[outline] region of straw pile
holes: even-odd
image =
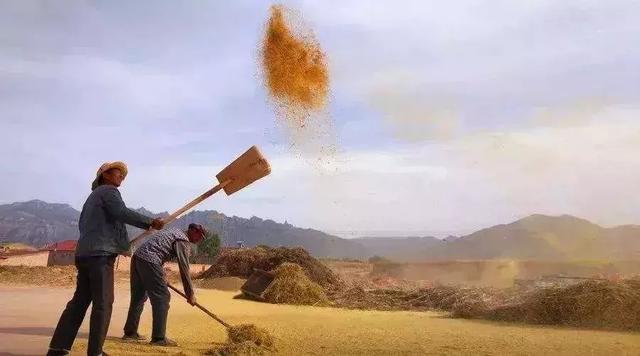
[[[228,341],[223,345],[207,352],[206,355],[219,355],[223,356],[230,355],[262,355],[274,350],[274,341],[269,332],[252,324],[241,324],[228,329]]]
[[[293,17],[293,13],[279,4],[271,7],[271,14],[262,46],[262,64],[267,91],[289,120],[296,120],[298,125],[303,126],[311,111],[316,111],[323,108],[326,104],[329,87],[329,78],[325,55],[311,32],[302,28],[301,20],[296,24],[289,20]],[[299,33],[303,31],[307,33]]]
[[[398,310],[440,310],[451,311],[455,317],[477,317],[492,305],[496,305],[505,299],[505,292],[489,288],[466,288],[447,286],[435,286],[411,291],[396,289],[380,289],[366,290],[360,287],[341,290],[336,289],[329,291],[329,296],[335,306],[353,309]]]
[[[617,281],[607,281],[591,280],[564,287],[547,288],[534,292],[527,296],[519,303],[511,303],[492,309],[486,317],[495,320],[516,321],[539,324],[563,325],[612,329],[633,330],[640,330],[640,279],[629,279]]]
[[[338,277],[327,267],[319,261],[311,256],[307,251],[302,248],[289,248],[283,247],[272,248],[262,247],[240,249],[225,249],[217,256],[210,268],[196,278],[216,278],[229,276],[233,276],[243,278],[247,278],[252,274],[254,269],[259,269],[267,271],[272,271],[285,262],[292,263],[299,265],[309,279],[323,287],[327,287],[337,285],[341,283]]]
[[[505,321],[625,330],[640,330],[640,278],[615,281],[599,280],[589,280],[575,284],[534,290],[456,287],[452,286],[438,286],[411,291],[382,289],[366,290],[360,287],[345,289],[333,289],[327,293],[335,306],[348,308],[386,310],[442,310],[451,312],[451,317],[468,318],[478,318]]]
[[[322,287],[310,280],[299,265],[291,263],[284,263],[274,270],[275,277],[265,292],[264,297],[266,301],[278,304],[311,305],[328,305],[328,299]]]
[[[271,348],[275,345],[272,337],[269,332],[252,324],[242,324],[235,326],[231,327],[228,331],[229,343],[240,343],[248,341],[258,346],[269,348]]]

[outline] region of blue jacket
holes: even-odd
[[[130,244],[125,224],[132,225],[144,229],[149,229],[152,219],[126,207],[116,186],[104,184],[94,189],[83,206],[79,221],[80,236],[76,250],[76,256],[92,256],[108,254],[120,254],[129,250]]]

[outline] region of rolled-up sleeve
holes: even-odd
[[[126,206],[121,197],[120,192],[116,189],[108,189],[103,196],[103,202],[107,213],[116,219],[130,225],[143,229],[148,229],[151,225],[152,218],[146,216],[128,208]]]
[[[185,241],[177,241],[175,244],[176,254],[178,262],[180,274],[185,294],[190,297],[194,294],[192,282],[190,276],[189,258],[190,250],[190,243]]]

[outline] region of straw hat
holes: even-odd
[[[114,168],[118,169],[122,172],[123,178],[126,178],[128,171],[127,167],[125,163],[120,161],[114,162],[107,162],[101,165],[96,174],[96,177],[92,183],[91,189],[93,190],[98,187],[100,178],[103,173],[109,170]]]

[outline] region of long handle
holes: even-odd
[[[224,182],[220,183],[214,187],[207,191],[202,194],[193,200],[164,219],[166,225],[172,222],[177,219],[180,215],[219,191],[232,181],[230,180],[225,180]],[[151,233],[151,230],[146,230],[130,241],[131,245],[134,245],[138,241]]]
[[[196,306],[208,315],[223,325],[227,328],[231,328],[231,326],[227,323],[198,303],[196,301],[195,306]],[[168,287],[180,295],[187,300],[188,300],[187,296],[182,292],[169,283],[167,283]]]

